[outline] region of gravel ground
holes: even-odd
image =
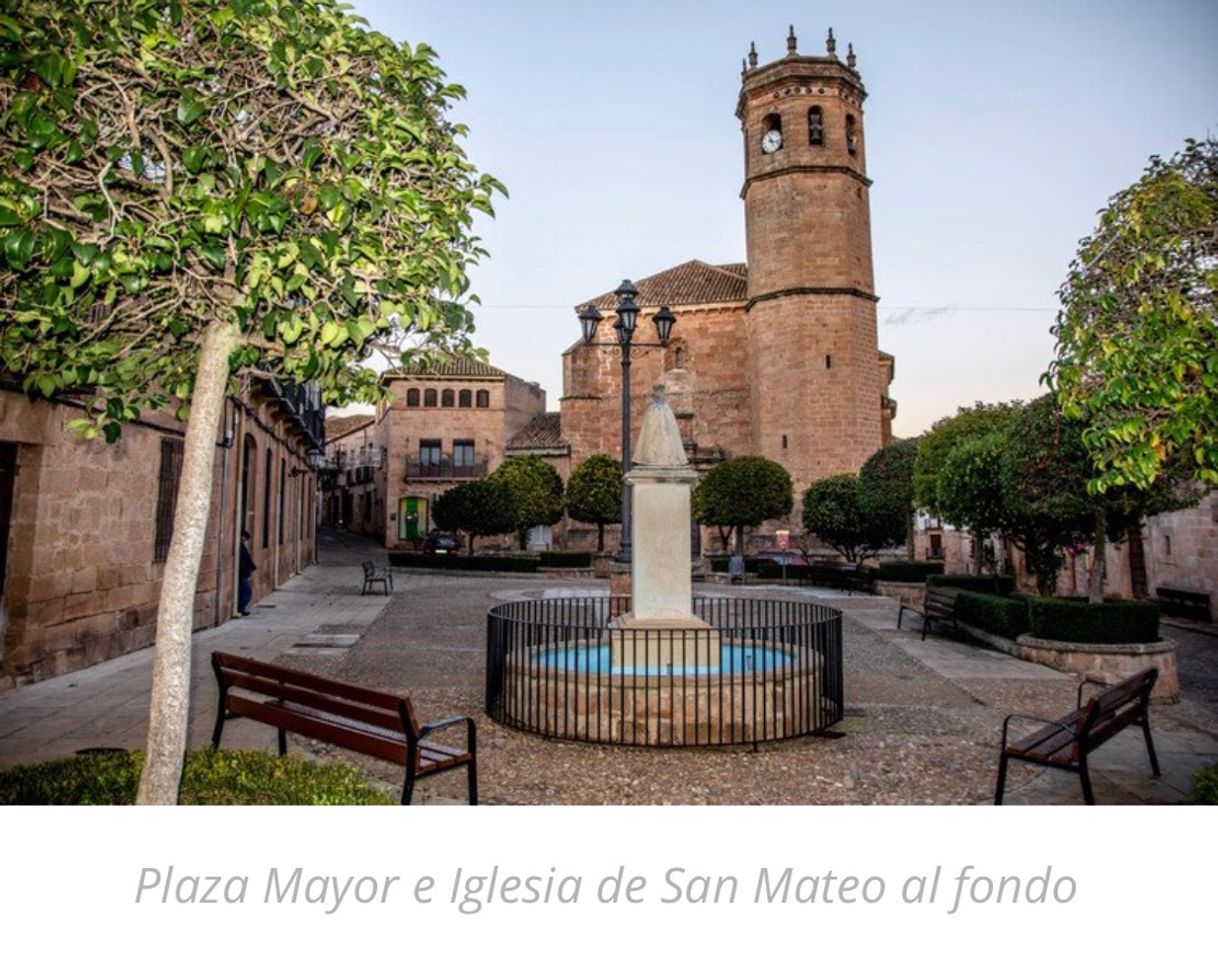
[[[538,583],[522,579],[399,574],[396,597],[353,648],[341,656],[293,657],[292,662],[343,679],[412,695],[420,718],[427,721],[452,713],[474,713],[478,721],[480,786],[484,802],[519,804],[950,804],[987,802],[992,796],[997,739],[1002,720],[1011,710],[1056,717],[1073,702],[1073,683],[1057,678],[985,678],[948,680],[905,652],[899,642],[917,635],[861,624],[854,611],[876,623],[883,601],[856,597],[828,601],[847,612],[844,629],[847,718],[833,727],[836,737],[813,737],[750,748],[660,750],[550,741],[499,726],[482,714],[486,609],[505,599],[542,596]],[[1184,704],[1156,711],[1158,717],[1212,732],[1217,727],[1218,677],[1206,674],[1187,689]],[[1173,629],[1180,644],[1182,668],[1204,663],[1214,673],[1218,638]],[[463,800],[464,774],[456,772],[420,782],[416,795],[421,801]],[[361,759],[367,772],[390,783],[400,784],[398,771],[382,763]],[[1015,791],[1035,773],[1013,765],[1008,790]],[[587,592],[590,584],[549,582],[550,589]]]

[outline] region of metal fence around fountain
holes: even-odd
[[[749,744],[787,739],[824,731],[843,717],[842,618],[838,610],[808,602],[742,598],[694,597],[694,612],[709,628],[622,629],[611,623],[630,608],[629,597],[581,597],[509,602],[488,610],[485,711],[496,722],[546,737],[599,743],[666,747]],[[658,640],[692,647],[693,664],[670,664],[654,649]],[[615,657],[635,660],[634,666],[615,664]],[[716,634],[719,658],[710,657]]]

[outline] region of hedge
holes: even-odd
[[[549,568],[591,568],[593,554],[588,552],[545,551],[539,554],[540,567]]]
[[[536,556],[458,555],[431,555],[419,553],[390,551],[388,555],[391,565],[407,568],[421,568],[454,570],[514,572],[532,573],[537,571],[541,563]]]
[[[1027,599],[1022,597],[1008,597],[964,590],[959,592],[956,603],[956,616],[959,621],[991,633],[1012,638],[1029,631],[1029,612]]]
[[[950,575],[931,575],[926,578],[927,586],[945,587],[1002,596],[1008,596],[1014,591],[1015,581],[1013,577],[985,575],[981,576],[957,574]]]
[[[1193,775],[1194,784],[1191,801],[1192,804],[1212,805],[1218,805],[1218,762],[1208,767],[1197,770]]]
[[[913,561],[892,561],[879,563],[876,577],[878,581],[920,583],[925,581],[929,576],[943,573],[945,563],[939,562]]]
[[[280,756],[268,752],[205,748],[187,752],[178,803],[200,805],[359,805],[396,803],[347,765],[317,762],[296,755]],[[44,763],[17,767],[0,773],[0,805],[106,805],[134,803],[143,762],[143,751],[96,752]]]
[[[1119,644],[1159,642],[1159,609],[1156,603],[1146,601],[1116,600],[1093,605],[1081,600],[1047,597],[1029,598],[1031,631],[1035,637],[1049,640],[1095,644]]]

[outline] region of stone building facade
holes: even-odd
[[[321,521],[323,526],[358,533],[379,541],[383,539],[386,514],[383,473],[387,452],[373,414],[358,414],[344,417],[328,417],[325,424],[326,436],[326,461],[321,479]]]
[[[668,349],[636,349],[631,378],[632,393],[644,396],[658,380],[666,384],[691,462],[702,470],[731,455],[757,454],[782,463],[793,477],[797,500],[811,481],[853,471],[890,440],[896,407],[886,391],[894,373],[894,358],[878,350],[863,116],[864,89],[852,52],[841,61],[831,34],[824,56],[799,55],[791,34],[786,57],[760,67],[753,53],[744,69],[737,109],[745,146],[744,188],[747,263],[713,264],[694,259],[636,282],[640,312],[635,341],[652,345],[658,339],[649,319],[666,304],[678,319]],[[561,400],[561,437],[568,445],[573,466],[594,453],[620,454],[620,363],[611,320],[601,322],[593,347],[579,341],[564,353],[564,394]],[[614,294],[604,294],[587,303],[612,318]],[[636,433],[646,401],[633,404]]]
[[[376,442],[385,449],[385,464],[378,479],[385,512],[383,538],[387,548],[412,548],[420,543],[431,527],[431,504],[446,490],[461,482],[485,477],[504,460],[510,438],[546,411],[545,390],[488,364],[465,360],[439,365],[422,374],[388,373],[383,380],[390,393],[377,409]]]
[[[81,411],[74,403],[33,400],[12,389],[0,391],[0,688],[69,672],[150,644],[154,637],[161,578],[169,544],[183,442],[183,426],[168,414],[129,424],[116,444],[78,440],[65,427]],[[237,549],[241,528],[251,530],[254,602],[314,560],[316,475],[308,466],[309,452],[320,450],[322,413],[316,389],[247,381],[237,397],[228,399],[217,446],[210,514],[195,603],[195,628],[217,625],[235,614]]]

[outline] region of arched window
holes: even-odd
[[[458,398],[458,406],[462,408],[468,408],[472,406],[472,392],[468,389],[463,389],[459,391]]]
[[[824,136],[823,113],[821,106],[814,106],[809,109],[808,116],[809,140],[810,145],[819,146],[824,146]]]
[[[775,152],[782,148],[783,143],[782,124],[781,117],[776,113],[772,113],[765,116],[762,123],[762,134],[760,146],[763,153],[770,154]]]
[[[437,404],[437,393],[435,389],[429,388],[424,390],[423,397],[423,402],[425,407],[435,407]]]
[[[420,393],[418,388],[411,388],[407,390],[406,399],[406,403],[408,407],[417,407],[420,403]]]
[[[454,390],[446,388],[441,393],[441,406],[447,408],[453,407],[455,402]]]
[[[849,155],[855,155],[857,152],[857,145],[856,124],[853,115],[847,115],[846,120],[846,142]]]
[[[481,389],[476,392],[476,406],[479,408],[489,408],[489,390]]]

